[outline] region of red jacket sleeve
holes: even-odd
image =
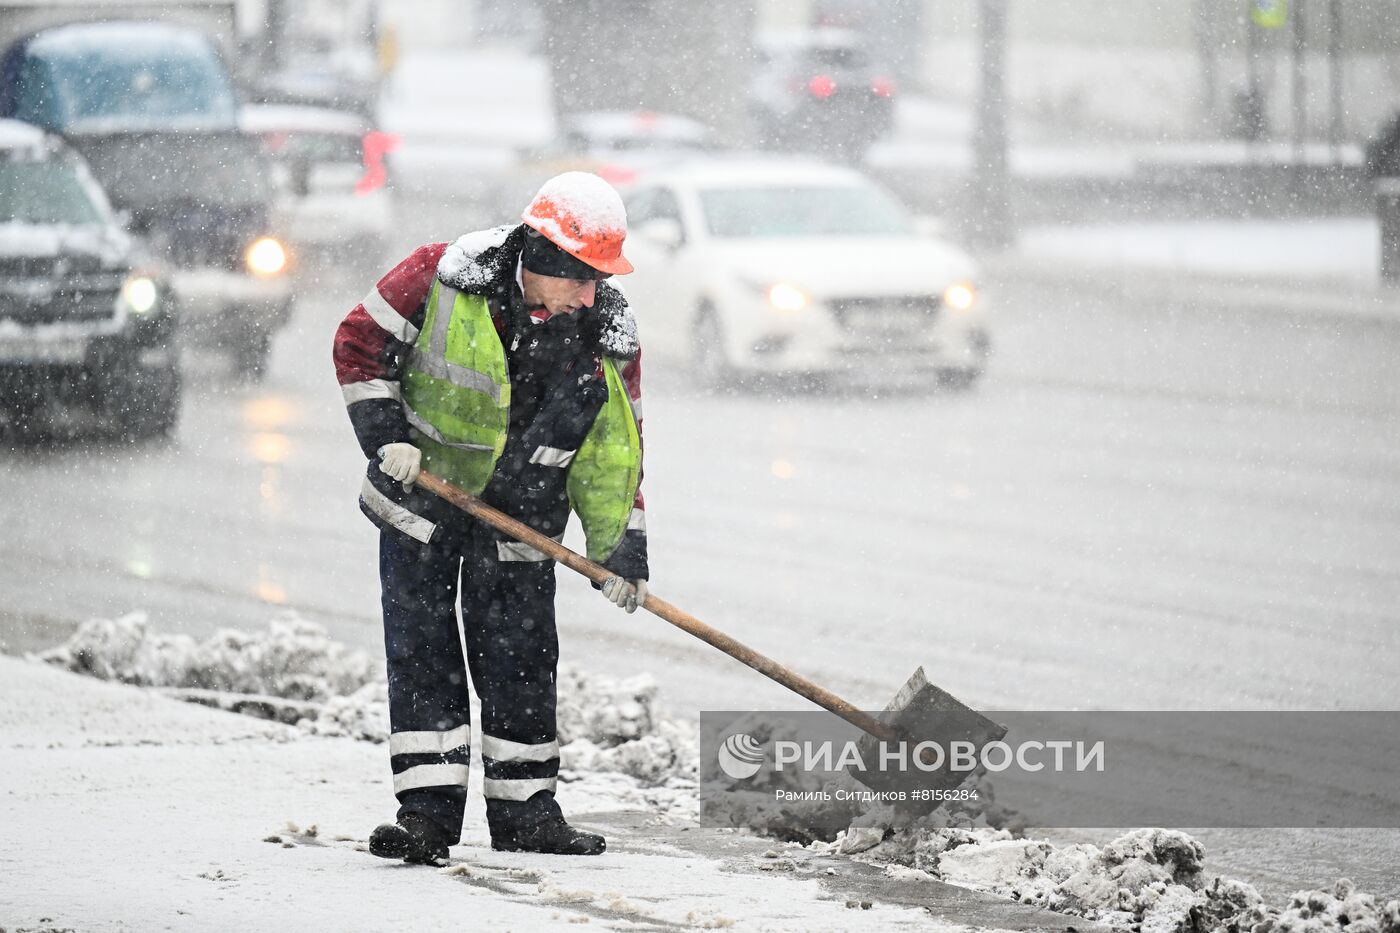
[[[446,242],[422,246],[384,275],[341,322],[334,337],[333,358],[337,377],[356,436],[366,456],[372,458],[380,447],[389,443],[409,441],[410,435],[402,409],[399,375],[403,354],[415,341],[425,316],[426,304]]]

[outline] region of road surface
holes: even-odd
[[[1047,293],[1014,282],[992,283],[995,353],[986,382],[965,394],[887,390],[810,393],[767,385],[718,396],[693,388],[676,361],[645,360],[646,482],[654,591],[865,706],[881,707],[917,665],[962,700],[987,709],[1397,709],[1394,663],[1400,651],[1400,325],[1203,307],[1131,306],[1096,296],[1089,281]],[[304,264],[296,318],[277,339],[266,382],[242,386],[216,356],[187,357],[188,400],[171,444],[75,443],[0,449],[4,535],[0,542],[0,643],[10,653],[58,642],[83,618],[145,610],[155,629],[205,635],[222,626],[257,627],[286,609],[327,625],[338,639],[380,651],[375,532],[354,505],[363,467],[329,362],[332,330],[381,270]],[[781,689],[651,616],[621,614],[578,579],[563,581],[558,607],[564,660],[611,674],[654,673],[670,710],[688,718],[702,709],[801,708]],[[428,202],[403,209],[401,250],[471,223],[468,209]],[[1307,837],[1321,864],[1373,861],[1348,852],[1357,837]],[[1368,843],[1395,852],[1395,834],[1370,834]],[[1386,868],[1355,872],[1383,891]],[[668,309],[639,308],[644,346],[647,317]]]

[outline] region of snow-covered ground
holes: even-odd
[[[1058,226],[1038,226],[1020,231],[1017,252],[1027,260],[1089,267],[1111,266],[1282,282],[1313,281],[1315,287],[1324,286],[1328,280],[1374,287],[1379,285],[1379,230],[1374,217],[1300,218],[1285,220],[1222,220],[1144,221]]]
[[[992,282],[994,359],[987,382],[971,395],[808,395],[767,387],[730,397],[696,392],[673,360],[647,358],[647,485],[656,591],[864,704],[880,705],[918,662],[961,698],[984,708],[1397,708],[1400,466],[1400,335],[1394,327],[1308,316],[1310,291],[1290,318],[1106,295],[1087,275],[1083,292]],[[429,891],[418,876],[353,851],[390,807],[382,748],[335,737],[291,737],[288,729],[0,658],[0,821],[18,838],[47,840],[26,851],[0,849],[0,926],[34,926],[53,915],[76,927],[183,928],[337,927],[339,904],[365,902],[365,928],[421,928],[404,910],[420,902],[436,926],[461,926],[463,897],[490,898],[504,926],[548,927],[576,907],[598,923],[639,924],[640,913],[612,914],[607,891],[676,920],[653,896],[743,921],[816,929],[923,922],[922,914],[825,902],[815,882],[730,872],[666,841],[625,867],[548,863],[550,888],[510,871],[540,866],[487,851],[477,811],[460,856],[469,869]],[[155,627],[204,640],[222,624],[251,629],[288,607],[376,658],[381,650],[373,533],[353,505],[362,468],[329,367],[330,330],[382,269],[302,269],[302,299],[291,327],[279,335],[267,384],[233,385],[208,358],[192,358],[185,420],[171,446],[74,445],[5,450],[0,469],[10,493],[0,507],[0,642],[11,651],[50,646],[86,617],[149,609]],[[1364,279],[1366,221],[1337,226],[1190,224],[1029,231],[1026,248],[1050,264],[1115,263],[1201,272],[1242,261],[1269,276]],[[620,615],[577,580],[560,580],[563,658],[619,680],[650,672],[679,720],[706,708],[795,706],[789,694],[650,617]],[[1266,887],[1271,901],[1351,875],[1374,893],[1400,895],[1400,833],[1321,831],[1203,833],[1212,868]],[[400,117],[421,195],[401,205],[401,252],[479,223],[459,200],[480,166],[508,163],[510,127],[498,127],[501,143],[448,137],[428,106]],[[562,792],[575,813],[622,806],[614,779],[597,777]],[[958,146],[959,116],[931,105],[923,113],[929,144]],[[1116,833],[1055,838],[1106,846]]]
[[[614,834],[614,850],[594,860],[492,853],[485,833],[479,786],[473,786],[466,836],[444,871],[398,865],[367,855],[364,841],[375,820],[393,815],[385,748],[347,738],[308,738],[293,728],[178,702],[136,687],[98,682],[16,659],[0,658],[0,781],[6,844],[0,852],[0,922],[4,929],[155,930],[449,930],[469,924],[478,929],[548,930],[575,922],[616,929],[727,928],[763,930],[960,928],[955,923],[931,923],[925,910],[878,905],[852,910],[814,878],[733,869],[735,861],[757,860],[743,851],[705,855],[659,842],[628,844]],[[598,781],[563,784],[559,800],[573,814],[637,809],[637,801]]]
[[[861,703],[881,705],[917,662],[960,698],[983,708],[1394,708],[1398,698],[1386,659],[1397,656],[1396,421],[1400,398],[1395,329],[1355,323],[1123,302],[1096,291],[1056,293],[1006,282],[993,293],[995,358],[987,382],[973,394],[790,395],[774,388],[721,397],[695,391],[670,359],[649,358],[646,375],[648,496],[657,592]],[[80,444],[10,450],[0,462],[8,487],[0,552],[0,639],[14,652],[61,642],[83,618],[148,609],[155,628],[205,638],[219,626],[260,627],[277,607],[291,608],[376,658],[380,645],[374,533],[353,505],[362,468],[328,364],[330,331],[367,286],[355,269],[308,273],[296,319],[278,338],[268,383],[251,389],[228,382],[210,359],[198,357],[180,436],[171,446]],[[792,708],[790,694],[647,615],[624,616],[566,574],[558,598],[563,659],[620,679],[650,671],[677,719],[718,707]],[[1272,898],[1350,875],[1368,890],[1397,895],[1395,832],[1219,833],[1207,841],[1217,870],[1269,886]],[[447,234],[457,217],[435,203],[405,209],[405,241]]]
[[[311,929],[436,929],[464,910],[493,928],[534,929],[589,922],[616,929],[996,929],[1004,919],[1015,929],[1050,930],[1073,921],[1147,933],[1313,933],[1400,932],[1400,901],[1379,900],[1346,881],[1271,905],[1246,883],[1211,875],[1202,846],[1182,832],[1143,828],[1103,845],[1059,845],[988,828],[956,829],[939,812],[898,830],[887,829],[878,807],[829,844],[783,845],[696,825],[695,762],[688,729],[655,716],[655,684],[643,677],[621,683],[565,670],[560,684],[561,803],[580,820],[612,835],[611,851],[597,860],[501,855],[485,845],[475,774],[467,830],[447,866],[415,869],[369,857],[363,837],[371,813],[388,808],[383,687],[365,654],[337,644],[320,627],[287,615],[258,632],[223,630],[203,641],[151,631],[142,617],[89,621],[67,642],[30,661],[0,658],[0,777],[12,803],[6,828],[21,845],[0,854],[0,920],[85,929],[265,929],[292,923]],[[861,868],[879,868],[876,894]]]

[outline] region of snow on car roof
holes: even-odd
[[[26,122],[9,119],[0,119],[0,149],[12,150],[44,147],[48,142],[47,134],[41,129]]]
[[[657,173],[648,180],[702,187],[759,187],[772,186],[793,187],[868,184],[869,179],[856,170],[814,160],[803,160],[784,157],[767,159],[747,155],[743,158],[730,160],[715,158],[684,163]]]
[[[239,126],[246,132],[259,133],[285,131],[336,133],[362,135],[369,128],[361,115],[335,109],[300,105],[244,105],[239,112]]]
[[[212,41],[197,29],[161,23],[124,21],[86,22],[49,27],[36,34],[29,42],[28,49],[32,54],[43,56],[73,56],[100,52],[105,55],[169,53],[175,45],[192,54],[208,54],[213,48]]]
[[[755,34],[755,44],[771,51],[814,49],[864,48],[866,44],[864,36],[857,30],[838,27],[818,27],[809,29],[762,30]]]
[[[710,129],[702,122],[682,115],[647,111],[590,111],[568,115],[560,120],[566,128],[599,137],[621,138],[652,137],[683,142],[703,142],[710,134]]]

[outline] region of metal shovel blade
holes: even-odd
[[[947,753],[955,742],[966,742],[979,751],[987,743],[1001,740],[1008,729],[967,706],[939,687],[928,682],[924,670],[919,667],[878,717],[911,749],[923,742],[934,742]],[[857,746],[866,768],[851,775],[875,791],[951,790],[964,782],[973,772],[952,769],[952,756],[944,753],[941,767],[927,769],[910,766],[914,755],[882,756],[881,739],[866,733]],[[881,766],[893,761],[905,761],[906,767]],[[926,809],[932,810],[938,802],[930,800]]]

